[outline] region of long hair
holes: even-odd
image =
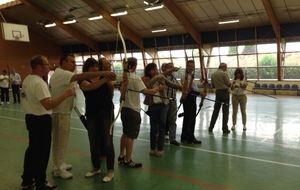
[[[88,58],[84,63],[82,68],[82,72],[87,72],[89,68],[95,65],[95,64],[99,65],[99,63],[93,58]]]
[[[158,67],[157,66],[155,63],[154,63],[151,63],[147,64],[144,70],[144,77],[149,77],[151,80],[152,77],[150,73],[150,69],[151,70]]]
[[[239,79],[239,80],[243,80],[244,78],[244,73],[242,69],[240,68],[236,68],[235,72],[234,73],[234,80]],[[238,79],[237,74],[238,73],[240,73],[240,77]]]
[[[103,60],[107,60],[105,59],[107,58],[103,57],[99,59],[99,70],[102,71],[103,71]]]

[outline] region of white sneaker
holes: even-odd
[[[88,178],[98,174],[101,172],[101,169],[95,171],[93,170],[85,174],[85,177]]]
[[[69,179],[73,177],[73,174],[65,170],[61,170],[57,171],[54,171],[53,174],[54,177],[59,177],[63,179]]]
[[[243,128],[244,131],[247,130],[246,125],[244,125]]]
[[[236,126],[234,124],[231,129],[231,130],[235,130]]]
[[[68,170],[72,169],[72,165],[66,164],[66,170]]]

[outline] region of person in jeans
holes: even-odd
[[[177,118],[177,105],[176,94],[177,90],[182,90],[182,86],[178,83],[173,73],[179,70],[180,69],[176,67],[175,68],[173,63],[167,63],[165,67],[165,70],[163,74],[164,74],[167,79],[168,80],[174,84],[177,84],[177,88],[175,85],[176,88],[172,88],[168,86],[166,88],[166,93],[168,98],[170,98],[170,100],[168,106],[170,108],[168,108],[166,124],[166,131],[168,130],[169,133],[168,134],[166,133],[164,134],[168,135],[168,139],[170,139],[170,144],[177,146],[180,146],[180,144],[177,140],[176,142],[176,132],[177,126],[176,122]]]
[[[237,67],[234,73],[234,78],[231,83],[232,83],[231,90],[232,88],[232,107],[233,111],[232,116],[232,121],[233,125],[231,129],[234,130],[236,129],[236,123],[237,117],[238,107],[240,104],[240,108],[242,117],[243,129],[244,131],[247,130],[246,125],[246,116],[247,118],[246,111],[246,106],[247,102],[246,89],[247,85],[248,85],[242,69]]]
[[[112,82],[117,78],[107,76],[109,77],[98,77],[91,79],[87,80],[79,81],[80,89],[82,90],[85,97],[87,124],[87,128],[90,145],[91,158],[93,169],[87,173],[86,173],[85,177],[91,177],[101,172],[101,164],[104,157],[106,158],[107,172],[106,176],[103,178],[103,182],[108,182],[112,180],[114,176],[114,163],[115,155],[113,141],[113,136],[110,132],[110,126],[113,120],[114,114],[114,106],[112,100],[114,88]],[[83,73],[88,72],[94,72],[99,70],[106,71],[111,71],[111,63],[105,58],[101,58],[98,63],[94,58],[89,58],[84,62],[83,69]]]
[[[137,67],[137,59],[132,57],[127,59],[127,63],[130,69],[129,72],[131,73],[127,73],[127,79],[129,80],[123,82],[127,82],[127,90],[125,94],[125,100],[121,112],[121,117],[123,128],[123,133],[120,142],[120,153],[118,159],[118,163],[124,163],[124,165],[130,168],[137,168],[142,167],[142,163],[133,162],[132,157],[134,139],[137,139],[140,130],[141,118],[140,113],[141,109],[140,100],[140,96],[139,92],[147,94],[153,94],[159,91],[159,88],[153,89],[147,89],[140,77],[134,73]]]
[[[46,57],[41,55],[37,55],[31,58],[30,64],[32,71],[32,73],[26,77],[23,83],[22,94],[22,103],[25,113],[25,121],[29,139],[29,145],[25,153],[23,171],[22,177],[23,181],[21,185],[23,189],[29,188],[35,184],[37,190],[56,190],[59,188],[50,184],[46,181],[46,172],[50,154],[51,142],[51,126],[52,122],[51,118],[52,108],[57,106],[68,97],[75,96],[74,89],[70,88],[67,89],[56,98],[51,98],[47,83],[42,78],[42,76],[47,75],[49,71],[49,66],[50,66]]]

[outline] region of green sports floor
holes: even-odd
[[[195,137],[202,140],[202,145],[192,145],[183,143],[179,148],[170,144],[166,141],[163,157],[149,157],[149,119],[142,111],[142,122],[140,134],[134,145],[133,161],[142,162],[143,167],[138,169],[126,168],[116,162],[115,167],[115,177],[110,183],[101,182],[107,169],[103,163],[101,174],[91,178],[84,178],[85,173],[91,169],[89,146],[86,130],[82,125],[75,112],[72,113],[70,138],[66,162],[74,166],[70,172],[74,175],[72,179],[66,180],[53,177],[51,173],[51,158],[49,162],[47,176],[48,181],[59,186],[60,190],[148,190],[152,189],[159,190],[269,190],[296,190],[300,188],[300,99],[296,96],[279,96],[275,99],[266,96],[249,94],[247,106],[247,132],[242,131],[241,117],[239,111],[237,129],[228,135],[223,135],[221,129],[221,114],[216,124],[213,134],[208,133],[208,127],[213,109],[213,102],[205,100],[204,105],[196,120]],[[24,120],[24,115],[21,105],[17,104],[0,105],[0,190],[20,190],[21,178],[24,154],[28,143],[28,138]],[[114,140],[116,160],[119,154],[119,145],[122,128],[120,119],[115,123]],[[84,100],[79,90],[75,103],[83,112],[84,106]],[[182,118],[177,119],[177,140],[180,140]],[[116,113],[119,108],[119,92],[115,91],[114,101]],[[214,99],[214,94],[209,94],[207,98]],[[231,127],[231,114],[228,126]],[[181,107],[179,113],[183,112]]]

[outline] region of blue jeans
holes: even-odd
[[[150,117],[150,149],[152,150],[156,150],[156,139],[157,139],[157,150],[159,151],[163,151],[164,145],[164,139],[166,123],[167,114],[168,110],[168,106],[162,103],[158,104],[154,104],[150,106],[147,112],[147,113]],[[157,137],[158,134],[158,140],[156,137]]]

